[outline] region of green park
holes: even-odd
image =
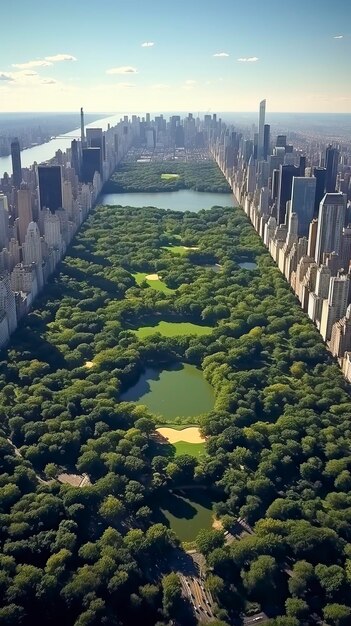
[[[306,626],[312,614],[329,626],[349,625],[351,617],[350,450],[350,387],[241,208],[214,206],[211,210],[185,211],[99,205],[94,209],[72,243],[64,260],[20,325],[0,359],[0,466],[0,506],[1,624],[32,626],[29,614],[48,624],[74,626],[109,624],[114,626],[196,624],[194,615],[183,619],[180,582],[173,574],[175,560],[189,558],[184,548],[192,547],[204,562],[202,583],[212,596],[216,620],[213,625],[240,625],[254,613],[265,611],[272,626]],[[137,170],[135,164],[124,164],[109,183],[115,190],[132,191],[186,188],[228,191],[227,183],[214,163],[207,162],[198,167],[185,164],[144,164]],[[206,263],[220,270],[207,272]]]

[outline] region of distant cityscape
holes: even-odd
[[[302,307],[316,325],[333,355],[337,357],[347,379],[351,381],[351,300],[350,277],[351,244],[351,145],[346,139],[328,144],[325,137],[314,133],[273,134],[270,125],[266,123],[266,100],[260,102],[258,124],[248,127],[241,122],[235,125],[225,122],[215,114],[207,114],[202,117],[173,115],[168,120],[163,115],[125,116],[115,125],[104,131],[100,128],[86,128],[82,109],[80,137],[72,140],[70,148],[65,152],[57,150],[51,161],[23,168],[21,164],[21,142],[15,138],[10,143],[13,175],[4,174],[0,183],[0,348],[7,344],[19,321],[30,309],[36,297],[65,254],[69,244],[91,209],[96,203],[103,186],[122,160],[143,163],[162,161],[199,161],[214,158],[225,175],[237,200],[241,205],[300,301]]]

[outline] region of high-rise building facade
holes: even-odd
[[[13,184],[16,189],[19,189],[22,181],[21,160],[21,154],[19,141],[16,137],[11,143],[11,155],[13,175]]]
[[[350,281],[348,276],[344,275],[336,277],[331,277],[330,281],[328,299],[324,300],[323,303],[320,330],[322,336],[325,341],[328,341],[331,337],[332,328],[334,323],[342,318],[345,314],[347,309]]]
[[[327,193],[324,197],[320,205],[318,220],[318,228],[316,244],[315,259],[318,265],[323,262],[323,255],[332,252],[340,253],[343,228],[344,228],[346,206],[345,205],[345,199],[342,193]]]
[[[314,217],[317,217],[318,215],[320,203],[325,195],[326,177],[326,168],[315,167],[313,170],[313,174],[316,179],[316,191],[315,196],[314,213]]]
[[[267,160],[270,153],[270,125],[265,123],[264,128],[264,132],[263,153],[263,157],[265,161]]]
[[[39,230],[37,225],[35,222],[31,222],[28,226],[27,231],[25,238],[25,241],[22,247],[24,264],[29,265],[33,263],[41,264],[42,260],[42,254],[41,239]]]
[[[8,203],[7,198],[4,194],[0,194],[0,251],[8,247],[9,239],[9,220]]]
[[[279,185],[277,203],[277,221],[279,225],[285,222],[286,212],[286,205],[289,200],[291,200],[292,186],[293,178],[299,176],[300,168],[293,165],[281,165],[280,168]]]
[[[48,208],[53,214],[57,209],[62,208],[62,175],[61,166],[39,165],[38,170],[39,196],[40,204],[40,209]]]
[[[286,135],[278,135],[276,141],[276,147],[283,147],[285,150],[287,143],[287,139]]]
[[[29,189],[19,189],[17,192],[18,223],[18,233],[19,241],[21,245],[24,243],[27,232],[28,226],[32,222],[33,218],[32,214],[31,197],[31,193]]]
[[[339,157],[339,151],[335,148],[330,145],[326,150],[325,162],[326,168],[326,174],[325,193],[334,193],[336,189],[336,183],[338,167]]]
[[[266,100],[262,100],[260,103],[259,114],[259,126],[258,139],[257,158],[259,159],[263,159],[264,157],[264,130],[265,122],[266,104]]]
[[[82,153],[82,167],[81,174],[82,182],[87,183],[92,183],[96,170],[100,175],[102,174],[101,167],[101,149],[97,147],[92,147],[88,148],[83,148]]]
[[[294,177],[292,184],[291,211],[297,214],[298,220],[298,236],[308,236],[310,222],[312,221],[314,212],[314,204],[316,188],[316,179],[309,177]]]

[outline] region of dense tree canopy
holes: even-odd
[[[347,624],[351,608],[350,394],[340,372],[241,210],[216,208],[195,214],[149,209],[98,207],[90,217],[33,312],[23,322],[0,363],[0,548],[0,623],[35,625],[40,614],[41,623],[76,625],[91,624],[130,625],[141,622],[147,626],[177,618],[182,610],[178,578],[171,575],[170,559],[179,543],[172,531],[156,519],[160,496],[188,480],[217,490],[216,512],[233,536],[230,544],[221,531],[202,532],[197,541],[208,562],[208,585],[220,607],[217,617],[226,624],[253,605],[275,614],[275,624],[303,624],[306,614],[319,616],[329,624]],[[155,417],[139,406],[120,401],[121,392],[136,381],[145,367],[156,362],[162,365],[186,362],[199,366],[216,392],[215,409],[199,418],[208,453],[198,459],[169,458],[154,436]],[[140,340],[132,329],[162,320],[211,324],[213,330],[209,335],[165,337],[159,333]],[[166,293],[136,282],[133,273],[157,271],[171,291]],[[87,475],[85,486],[62,484],[58,479],[61,473]],[[169,248],[180,243],[199,248],[177,256]],[[258,266],[254,271],[241,270],[240,261],[255,260]],[[241,516],[252,526],[252,532],[245,532],[236,521]],[[209,258],[223,267],[216,272],[207,267]]]
[[[104,186],[104,193],[133,192],[140,192],[177,191],[183,189],[192,189],[197,191],[218,192],[224,193],[230,192],[230,188],[217,166],[212,160],[196,162],[173,162],[165,161],[157,163],[123,163]],[[166,177],[170,175],[174,174],[174,177]]]

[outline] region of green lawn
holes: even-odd
[[[162,174],[161,175],[161,179],[164,180],[174,180],[180,178],[180,176],[179,174],[171,173],[164,173]]]
[[[174,254],[180,255],[184,255],[188,252],[187,251],[184,246],[163,246],[163,249],[168,251]]]
[[[169,337],[193,335],[201,336],[209,334],[213,331],[213,327],[199,325],[188,322],[173,322],[161,321],[153,326],[143,326],[134,331],[137,336],[142,339],[158,332],[163,335]]]
[[[169,251],[174,254],[179,255],[186,255],[189,251],[193,250],[197,250],[197,246],[187,248],[184,246],[163,246],[163,249]]]
[[[160,291],[164,293],[174,293],[175,290],[168,288],[165,283],[161,280],[146,280],[149,286],[156,290]],[[139,286],[146,278],[148,274],[140,272],[133,274],[134,278]]]
[[[171,445],[175,448],[176,452],[175,451],[176,456],[187,454],[197,458],[203,456],[206,452],[205,447],[205,443],[193,443],[195,444],[180,441],[180,442]]]

